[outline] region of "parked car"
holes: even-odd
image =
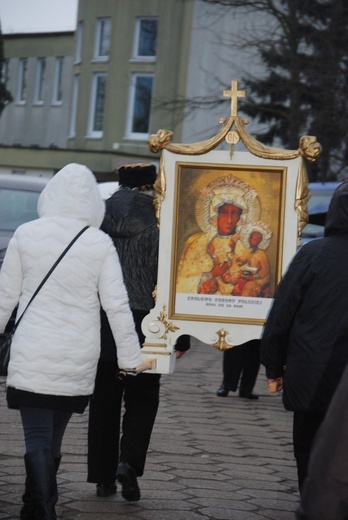
[[[309,185],[311,196],[308,203],[308,209],[309,223],[304,228],[302,234],[302,244],[314,239],[322,238],[324,235],[324,231],[326,215],[333,193],[340,183],[341,182],[325,182],[321,183],[309,183]]]
[[[18,226],[31,220],[38,218],[37,207],[37,202],[41,192],[48,182],[49,178],[34,176],[7,174],[0,174],[0,267],[1,267],[7,248],[9,242]]]

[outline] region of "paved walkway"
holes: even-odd
[[[60,520],[199,520],[207,519],[222,520],[294,520],[298,499],[296,472],[292,453],[291,436],[292,414],[284,411],[280,396],[267,395],[264,372],[261,368],[256,388],[261,398],[257,401],[250,401],[231,394],[226,398],[216,397],[216,390],[221,381],[222,353],[194,339],[192,348],[177,364],[176,373],[162,377],[161,401],[144,475],[139,481],[142,497],[138,503],[126,503],[119,493],[109,498],[96,498],[94,485],[86,482],[86,454],[87,414],[74,416],[68,427],[64,441],[63,456],[58,478],[60,496],[57,509]],[[4,379],[0,377],[0,520],[19,519],[20,500],[24,481],[23,447],[22,432],[18,412],[8,410],[5,402]]]

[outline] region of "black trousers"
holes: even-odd
[[[135,470],[139,477],[143,474],[149,443],[159,404],[160,374],[140,374],[136,376],[127,376],[125,384],[115,380],[115,365],[106,363],[99,363],[94,393],[90,402],[88,434],[88,482],[108,484],[115,481],[117,468],[119,461],[127,461]],[[122,417],[122,402],[124,398],[124,413]],[[122,436],[120,432],[122,422]]]
[[[260,366],[260,339],[254,339],[225,351],[223,354],[223,384],[231,391],[236,391],[239,383],[240,389],[246,392],[251,392],[255,385]]]
[[[89,411],[88,440],[88,482],[109,484],[115,481],[117,468],[119,461],[126,461],[134,468],[138,477],[143,475],[147,452],[159,404],[160,382],[160,375],[146,373],[135,376],[127,375],[125,382],[116,381],[117,362],[115,352],[115,345],[105,312],[101,312],[101,357],[99,361],[94,392],[90,402]],[[136,329],[141,343],[145,340],[141,329],[141,322],[148,311],[132,310]]]
[[[311,450],[315,436],[321,425],[325,417],[325,413],[303,412],[294,412],[293,421],[293,440],[294,454],[296,461],[297,467],[299,491],[301,493],[305,479],[306,479]]]

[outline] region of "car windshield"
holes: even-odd
[[[318,224],[318,219],[314,219],[308,224],[304,228],[302,232],[302,243],[305,243],[313,239],[320,238],[324,236],[325,227],[324,226],[326,216],[332,196],[335,190],[340,183],[338,182],[331,182],[327,183],[311,183],[310,186],[311,197],[308,202],[308,211],[309,217],[322,216]]]
[[[327,212],[334,190],[335,189],[328,189],[316,190],[312,188],[311,190],[312,194],[309,200],[308,204],[308,208],[309,214],[320,213]]]
[[[38,198],[40,194],[39,192],[19,190],[17,189],[10,189],[0,188],[0,230],[3,231],[14,232],[19,225],[34,219],[38,218],[37,207]]]

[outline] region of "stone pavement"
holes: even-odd
[[[243,400],[233,393],[226,398],[216,397],[216,391],[221,381],[222,353],[193,339],[191,349],[178,363],[174,374],[162,376],[161,402],[153,434],[144,475],[139,481],[142,497],[138,503],[128,503],[122,499],[120,492],[109,498],[98,498],[95,494],[95,485],[86,482],[86,459],[87,413],[72,418],[65,435],[62,461],[58,476],[59,496],[57,511],[60,520],[201,520],[205,519],[224,520],[294,520],[298,499],[296,472],[292,453],[291,434],[292,413],[284,411],[280,396],[267,395],[264,371],[262,367],[255,390],[261,395],[258,401]],[[0,378],[0,520],[19,519],[20,499],[24,482],[23,443],[19,412],[7,409],[5,401],[4,378]]]

